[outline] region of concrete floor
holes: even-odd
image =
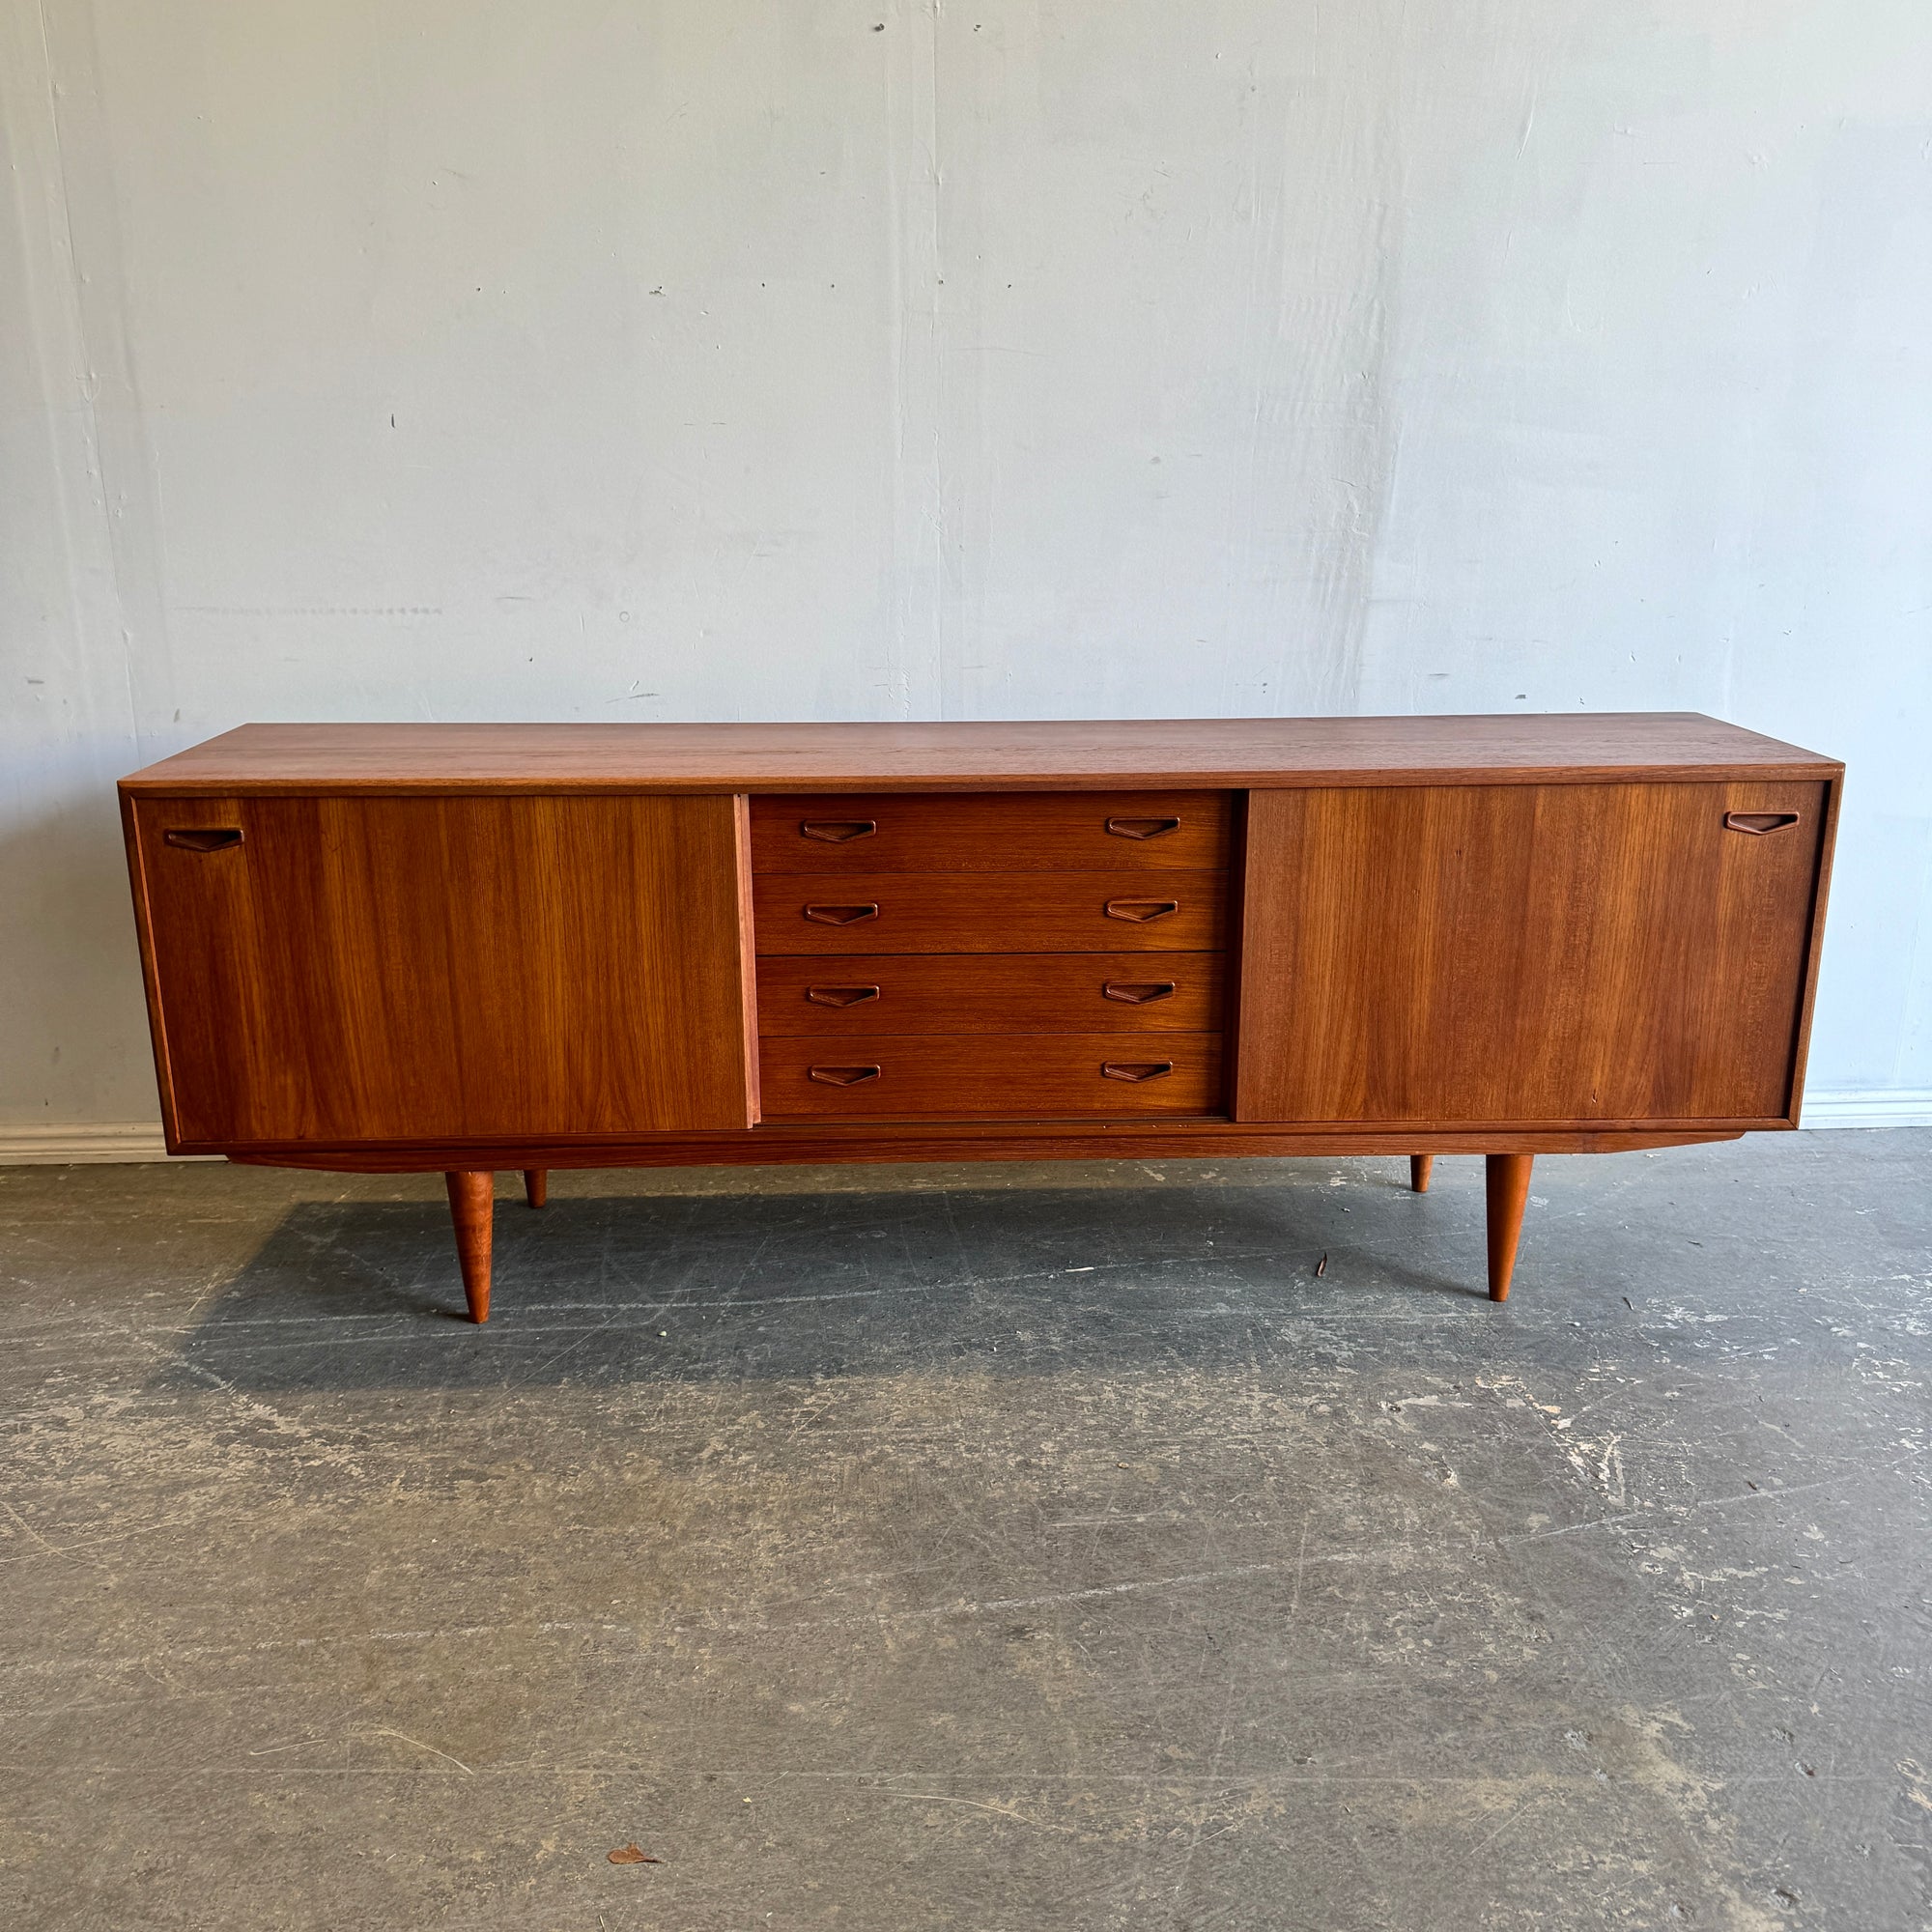
[[[1480,1162],[1446,1159],[1422,1199],[1398,1161],[559,1176],[544,1214],[499,1200],[496,1318],[466,1326],[440,1183],[195,1167],[0,1171],[0,1361],[7,1436],[0,1475],[0,1924],[11,1928],[1290,1928],[1932,1927],[1932,1133],[1776,1136],[1721,1148],[1540,1162],[1514,1300],[1483,1300]]]

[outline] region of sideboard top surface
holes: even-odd
[[[1223,786],[1722,780],[1751,777],[1835,779],[1843,766],[1818,754],[1696,713],[1574,714],[1103,722],[791,724],[269,724],[242,725],[124,779],[123,789],[159,793],[652,790],[781,791]]]

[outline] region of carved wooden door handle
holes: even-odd
[[[807,921],[841,926],[877,918],[880,908],[876,902],[851,905],[809,904],[803,908],[803,916]]]
[[[210,853],[238,846],[243,842],[243,834],[241,828],[169,828],[163,832],[164,842],[168,845],[200,853]]]
[[[1789,828],[1800,822],[1800,814],[1793,812],[1733,812],[1725,813],[1723,822],[1726,829],[1757,836],[1761,836]]]
[[[1107,917],[1133,923],[1147,923],[1172,915],[1179,911],[1179,902],[1176,900],[1135,899],[1116,899],[1105,902],[1104,910]]]
[[[1103,1063],[1101,1069],[1103,1077],[1132,1083],[1139,1083],[1170,1076],[1175,1069],[1175,1062],[1167,1061],[1144,1063],[1111,1062]]]
[[[844,1009],[881,998],[881,988],[877,985],[856,986],[808,986],[804,996],[809,1002],[835,1009]]]
[[[810,1081],[840,1087],[849,1087],[878,1078],[881,1072],[879,1065],[814,1065],[808,1067],[808,1076]]]
[[[1177,982],[1127,982],[1106,981],[1102,987],[1103,997],[1109,1000],[1135,1005],[1149,1004],[1173,997],[1178,989]]]
[[[1105,830],[1109,835],[1138,840],[1145,840],[1172,834],[1179,829],[1181,822],[1179,816],[1139,818],[1123,816],[1113,816],[1105,820]]]
[[[875,835],[878,828],[875,820],[853,820],[849,821],[802,821],[799,828],[802,837],[825,842],[841,843]]]

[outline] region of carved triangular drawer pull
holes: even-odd
[[[803,837],[824,842],[845,842],[875,835],[877,831],[877,822],[872,820],[856,820],[852,821],[803,821],[798,829]]]
[[[241,828],[172,828],[164,831],[163,839],[168,845],[200,853],[208,853],[237,847],[243,841],[243,834]]]
[[[1178,990],[1177,981],[1135,983],[1108,981],[1102,985],[1103,998],[1131,1005],[1149,1004],[1173,997]]]
[[[881,998],[881,988],[876,985],[860,986],[810,986],[806,989],[805,996],[809,1002],[835,1009],[844,1009]]]
[[[1116,816],[1105,819],[1105,830],[1109,835],[1137,840],[1145,840],[1172,834],[1179,829],[1181,821],[1179,817],[1159,817],[1140,818]]]
[[[840,1087],[849,1087],[880,1077],[881,1067],[876,1065],[843,1066],[826,1065],[813,1065],[808,1068],[808,1078],[813,1082]]]
[[[1800,814],[1793,812],[1727,812],[1724,818],[1725,829],[1760,836],[1786,829],[1800,823]]]
[[[1146,923],[1176,914],[1180,908],[1178,900],[1132,899],[1107,900],[1104,909],[1107,917],[1133,923]]]
[[[838,925],[844,925],[873,919],[879,915],[879,906],[876,902],[853,905],[806,905],[803,909],[803,917],[810,922]]]
[[[1114,1062],[1103,1063],[1101,1069],[1103,1077],[1133,1083],[1137,1083],[1166,1077],[1175,1071],[1175,1063],[1167,1061],[1151,1063],[1135,1063]]]

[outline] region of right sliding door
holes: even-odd
[[[1236,1084],[1236,1118],[1266,1122],[1583,1126],[1720,1121],[1773,1122],[1791,1118],[1828,790],[1817,782],[1443,785],[1265,790],[1250,794]]]

